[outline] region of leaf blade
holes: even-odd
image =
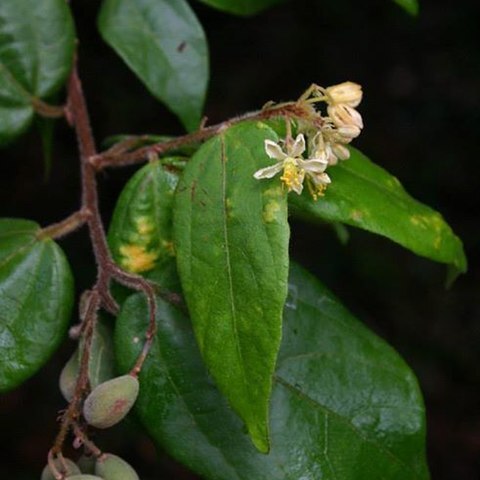
[[[292,265],[289,283],[290,292],[284,315],[284,334],[275,377],[270,420],[272,449],[268,455],[259,454],[251,445],[238,418],[228,407],[203,366],[188,319],[170,306],[159,301],[158,336],[140,377],[141,387],[137,410],[144,425],[156,442],[177,459],[205,478],[219,480],[245,480],[253,478],[260,480],[337,479],[351,480],[362,478],[397,480],[428,479],[428,471],[425,460],[425,426],[424,407],[415,377],[402,360],[389,346],[356,320],[325,288],[298,266]],[[119,317],[115,334],[117,357],[122,370],[128,371],[141,347],[131,340],[146,327],[147,304],[139,294],[128,299]]]
[[[40,5],[34,0],[3,1],[0,6],[0,144],[5,143],[23,132],[29,125],[33,117],[34,111],[32,104],[36,99],[44,99],[59,90],[65,81],[72,65],[75,35],[73,22],[68,5],[62,0],[44,0]]]
[[[268,447],[268,433],[267,418],[272,375],[281,335],[281,314],[287,291],[289,229],[287,220],[286,193],[273,181],[259,182],[253,178],[253,173],[265,164],[264,142],[266,138],[276,138],[275,133],[263,124],[244,123],[233,127],[206,143],[191,159],[178,186],[174,208],[174,236],[179,273],[186,300],[192,315],[196,336],[206,363],[235,410],[243,417],[257,447],[265,451]]]
[[[386,237],[419,255],[441,263],[446,263],[460,273],[467,271],[466,259],[460,239],[456,236],[440,214],[429,207],[417,201],[406,192],[396,177],[392,176],[382,168],[372,162],[358,150],[351,148],[351,158],[329,169],[332,181],[324,196],[316,202],[306,194],[299,196],[290,196],[289,200],[298,215],[311,220],[325,220],[331,222],[339,222],[369,231]]]
[[[253,15],[262,11],[278,3],[280,3],[285,0],[210,0],[199,0],[200,2],[222,11],[238,15],[245,16]]]
[[[208,54],[205,34],[194,13],[184,0],[104,0],[98,21],[99,30],[105,40],[120,56],[145,85],[153,96],[165,103],[180,119],[189,131],[197,128],[201,118],[208,80]]]
[[[413,16],[417,16],[419,12],[419,4],[418,0],[393,0],[408,13]]]
[[[0,368],[0,391],[7,391],[17,386],[36,372],[48,359],[55,350],[64,336],[73,303],[73,281],[69,266],[62,252],[54,242],[48,239],[39,240],[37,236],[39,228],[35,223],[22,220],[0,219],[0,343],[2,347],[2,362]]]

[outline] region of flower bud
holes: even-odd
[[[100,476],[105,480],[140,480],[134,469],[129,464],[119,457],[115,455],[107,453],[100,456],[97,460],[95,468],[95,473]]]
[[[78,348],[72,356],[65,365],[61,372],[59,379],[59,387],[62,394],[66,401],[70,402],[74,395],[76,383],[79,371],[79,353]]]
[[[122,420],[127,414],[133,405],[138,395],[139,387],[139,383],[137,378],[128,374],[107,381],[99,385],[93,389],[86,399],[83,408],[83,415],[86,421],[91,425],[97,428],[109,428]]]
[[[352,141],[352,140],[360,135],[361,131],[357,126],[350,125],[348,126],[342,126],[337,129],[336,133],[334,138],[342,143],[348,143]]]
[[[343,145],[339,143],[336,143],[332,145],[332,150],[335,156],[341,160],[345,160],[349,158],[350,156],[350,151]]]
[[[329,105],[327,108],[328,114],[337,127],[350,126],[354,126],[359,128],[359,129],[363,128],[363,121],[360,113],[353,108],[347,105],[343,104],[336,104],[334,105]]]
[[[347,81],[337,85],[331,86],[325,89],[325,94],[327,98],[328,103],[333,104],[345,104],[351,107],[357,107],[361,101],[362,97],[362,87],[356,83]]]
[[[81,472],[77,465],[71,460],[67,458],[63,458],[64,462],[62,462],[58,457],[54,461],[55,468],[61,473],[65,475],[71,475],[80,474]],[[44,468],[41,475],[41,480],[56,480],[54,475],[50,468],[51,467],[47,464]]]

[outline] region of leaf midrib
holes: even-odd
[[[237,311],[235,301],[230,253],[230,247],[227,217],[227,203],[226,190],[227,186],[226,169],[227,158],[225,148],[225,140],[223,135],[220,136],[221,146],[222,185],[222,218],[223,236],[225,247],[225,256],[227,271],[229,293],[232,318],[233,332],[238,363],[241,371],[243,383],[247,393],[249,392],[245,372],[244,365],[245,365],[237,328]]]

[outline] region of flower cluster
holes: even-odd
[[[277,160],[276,164],[259,170],[253,175],[257,179],[271,178],[283,170],[281,180],[288,190],[301,194],[305,180],[314,199],[323,194],[327,186],[331,181],[325,170],[330,165],[334,165],[340,160],[349,159],[350,153],[346,146],[361,133],[363,126],[362,117],[356,109],[362,98],[362,91],[361,86],[352,82],[345,82],[338,85],[325,88],[313,84],[296,103],[300,105],[316,104],[322,102],[326,103],[326,117],[312,108],[313,115],[308,121],[304,120],[294,141],[288,133],[286,139],[277,143],[270,140],[265,140],[265,151],[270,158]],[[305,134],[308,139],[308,159],[303,156],[306,150]]]

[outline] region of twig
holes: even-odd
[[[97,171],[109,167],[119,167],[143,162],[152,154],[162,155],[172,150],[174,150],[186,145],[202,142],[210,138],[231,126],[243,121],[250,120],[265,120],[277,117],[304,118],[311,115],[311,110],[295,102],[289,102],[276,105],[259,111],[248,113],[210,127],[202,128],[192,133],[169,140],[144,147],[129,153],[119,153],[113,150],[113,148],[91,158],[90,162]]]
[[[44,117],[49,118],[62,118],[65,114],[65,106],[55,106],[48,104],[36,97],[31,97],[30,100],[34,110],[38,114]]]
[[[87,210],[83,209],[74,213],[65,219],[57,223],[52,224],[40,230],[37,235],[38,239],[45,238],[49,238],[58,239],[73,232],[83,226],[87,221],[89,213]]]
[[[73,397],[68,407],[62,415],[60,428],[51,451],[53,456],[60,454],[70,428],[75,429],[83,400],[89,389],[89,362],[93,333],[99,309],[103,308],[112,313],[118,313],[118,306],[110,292],[110,285],[112,278],[131,288],[144,292],[147,297],[150,313],[150,321],[143,350],[134,368],[137,375],[152,343],[156,330],[156,304],[153,286],[146,279],[127,273],[115,264],[109,251],[104,228],[99,209],[96,171],[90,160],[96,156],[96,147],[92,133],[85,99],[79,77],[75,66],[70,77],[68,87],[68,101],[65,115],[75,129],[80,153],[82,198],[81,210],[64,221],[46,228],[42,231],[44,235],[48,234],[60,235],[69,231],[83,223],[87,224],[98,270],[97,281],[86,298],[81,328],[84,343],[78,376]]]

